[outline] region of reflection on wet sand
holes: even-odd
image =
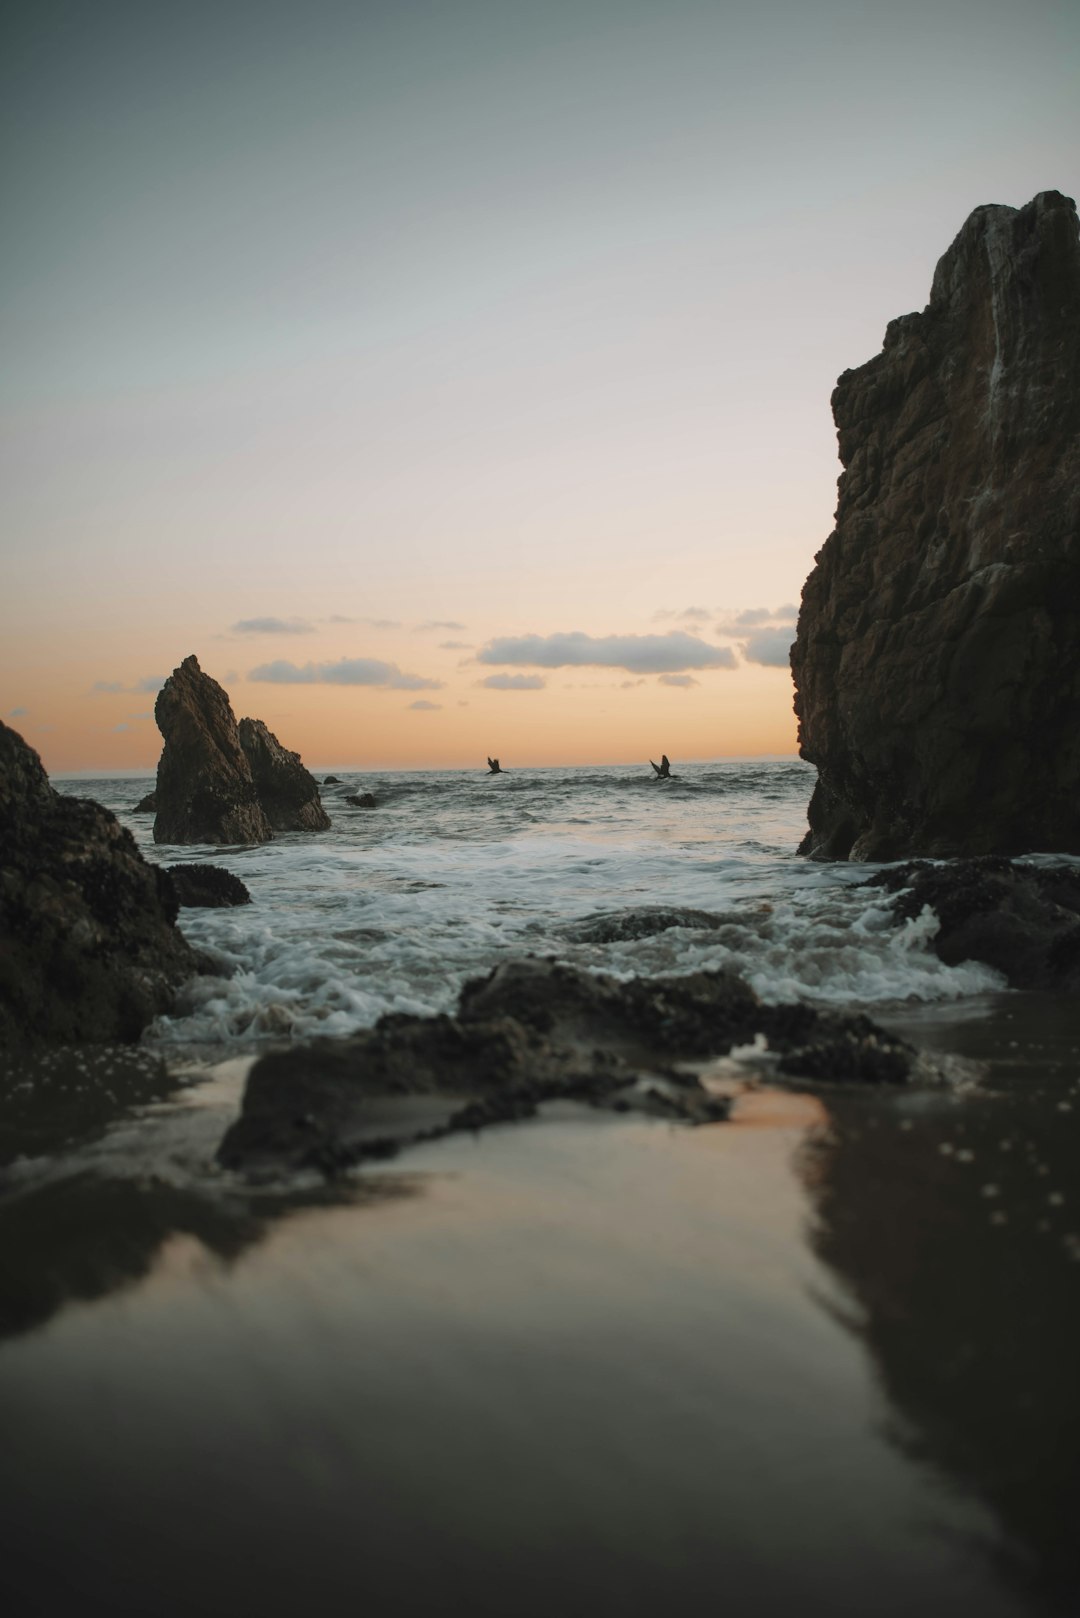
[[[140,1280],[159,1267],[172,1242],[185,1236],[195,1239],[206,1255],[227,1266],[258,1241],[280,1220],[310,1208],[386,1200],[411,1194],[412,1186],[405,1176],[389,1176],[356,1184],[315,1185],[280,1193],[234,1191],[213,1196],[153,1179],[106,1178],[89,1171],[58,1179],[0,1202],[0,1338],[39,1328],[68,1303],[93,1301]]]
[[[1080,1117],[1061,1087],[1049,1092],[1028,1066],[1024,1083],[992,1073],[989,1092],[967,1098],[911,1098],[906,1107],[853,1097],[830,1100],[831,1125],[808,1141],[797,1159],[815,1209],[812,1248],[845,1284],[851,1305],[839,1311],[871,1355],[892,1410],[888,1436],[904,1451],[987,1504],[1003,1531],[990,1551],[1007,1582],[1069,1614],[1080,1610],[1080,1393],[1080,1217],[1072,1195],[1080,1146]]]

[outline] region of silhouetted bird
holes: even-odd
[[[670,762],[666,754],[663,754],[660,765],[657,765],[654,761],[650,760],[651,766],[656,773],[657,778],[665,779],[670,777]]]
[[[488,757],[487,761],[489,769],[489,773],[494,774],[503,773],[498,759],[493,759]]]

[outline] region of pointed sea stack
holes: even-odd
[[[285,749],[262,721],[243,717],[238,726],[239,742],[250,768],[259,801],[274,831],[327,830],[332,823],[321,804],[316,780],[304,767],[298,753]]]
[[[792,659],[802,755],[820,770],[802,851],[824,858],[868,860],[1030,851],[1080,852],[1080,300],[1080,248],[1075,203],[1050,190],[1020,209],[993,205],[976,208],[937,267],[927,308],[890,322],[881,355],[840,377],[832,402],[842,464],[836,524],[805,587]]]
[[[251,768],[240,743],[237,724],[226,691],[202,671],[195,656],[190,656],[168,677],[156,700],[155,717],[165,743],[158,767],[154,837],[156,843],[190,844],[195,843],[230,844],[272,841],[273,830],[259,799]]]

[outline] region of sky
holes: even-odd
[[[832,524],[839,467],[829,399],[839,373],[877,354],[889,319],[925,305],[935,264],[975,205],[1080,191],[1080,7],[1075,0],[731,0],[379,0],[28,1],[7,7],[0,37],[0,416],[0,717],[24,733],[52,771],[153,769],[161,747],[152,709],[160,681],[189,654],[313,767],[393,768],[576,763],[793,754],[796,742],[787,654],[803,583]]]

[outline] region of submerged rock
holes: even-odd
[[[371,1156],[384,1156],[408,1142],[532,1115],[547,1100],[571,1099],[621,1112],[634,1109],[697,1123],[726,1119],[731,1102],[709,1090],[687,1063],[719,1056],[764,1034],[785,1073],[825,1082],[902,1083],[914,1075],[920,1062],[912,1048],[864,1018],[818,1012],[803,1005],[766,1007],[737,975],[721,971],[626,982],[573,969],[555,962],[528,959],[503,965],[462,990],[456,1016],[384,1016],[374,1028],[351,1037],[278,1051],[260,1059],[249,1073],[240,1117],[223,1139],[218,1156],[227,1167],[274,1172],[312,1166],[329,1173]]]
[[[244,717],[239,722],[238,730],[240,745],[248,761],[259,801],[274,831],[318,831],[328,829],[331,821],[321,804],[316,780],[304,767],[298,753],[285,749],[262,721]]]
[[[1080,546],[1080,251],[1075,204],[1052,190],[1020,209],[991,205],[975,209],[938,265],[926,310],[890,322],[881,355],[841,376],[832,399],[843,465],[836,524],[805,587],[792,659],[802,755],[820,770],[802,850],[823,858],[890,859],[908,856],[1080,850]]]
[[[168,866],[165,871],[172,883],[180,907],[230,907],[251,903],[251,895],[245,884],[232,873],[219,866],[183,863]]]
[[[929,905],[941,922],[932,944],[939,956],[948,966],[975,959],[998,969],[1014,988],[1080,989],[1080,870],[1073,866],[1042,866],[1018,864],[1004,858],[989,856],[934,865],[919,861],[891,867],[877,874],[868,885],[881,887],[897,895],[893,908],[902,919],[918,916]]]
[[[341,779],[333,775],[324,776],[323,785],[338,784],[342,784]]]
[[[344,799],[345,802],[354,807],[369,809],[373,809],[377,807],[377,803],[373,794],[369,793],[347,795]]]
[[[156,700],[155,717],[165,743],[158,769],[155,843],[257,843],[272,840],[273,831],[258,796],[250,765],[241,745],[235,718],[225,689],[201,670],[196,658],[190,655],[167,679]]]
[[[55,793],[38,756],[15,731],[0,722],[0,1043],[134,1041],[155,1016],[171,1007],[174,989],[199,969],[199,961],[176,926],[177,902],[168,876],[142,858],[131,835],[108,810],[95,803]]]

